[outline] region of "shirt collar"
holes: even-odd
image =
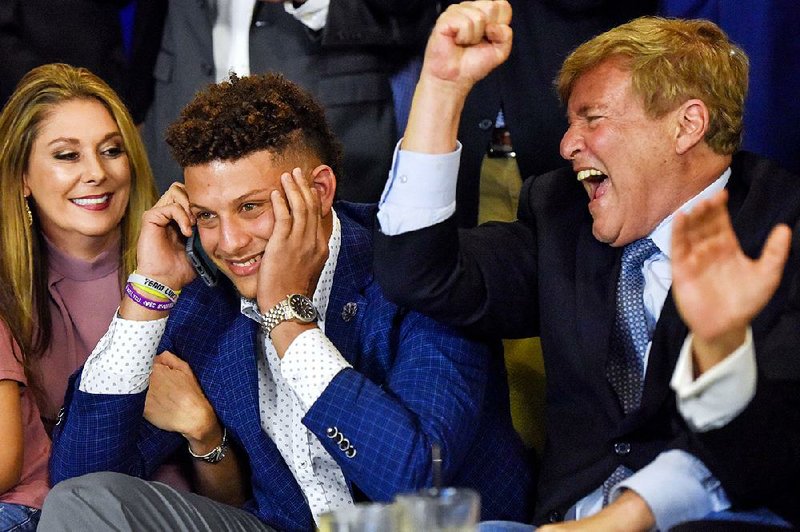
[[[671,249],[672,227],[676,213],[681,212],[688,212],[700,201],[710,198],[725,188],[730,177],[731,173],[731,169],[727,168],[722,175],[700,192],[685,203],[661,222],[652,232],[649,237],[664,255],[669,259],[671,258]]]
[[[341,247],[341,225],[337,215],[333,209],[331,209],[333,225],[331,235],[328,242],[329,254],[321,273],[314,293],[312,299],[313,303],[319,314],[319,323],[320,327],[324,332],[324,323],[331,292],[335,272]],[[257,301],[242,297],[240,305],[241,313],[259,323],[261,323],[261,314],[258,308]]]

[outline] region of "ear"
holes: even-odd
[[[28,198],[32,193],[28,184],[27,179],[28,181],[27,174],[25,174],[27,173],[23,174],[23,194],[25,198]]]
[[[332,169],[328,165],[321,164],[314,168],[311,173],[311,186],[318,192],[321,203],[321,212],[323,217],[329,216],[334,199],[336,190],[336,178]]]
[[[703,141],[709,127],[709,113],[704,101],[697,99],[686,100],[678,109],[675,116],[677,117],[676,140],[676,151],[679,155],[683,155],[695,146]]]

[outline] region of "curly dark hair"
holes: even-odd
[[[236,160],[257,151],[266,150],[280,156],[291,150],[309,150],[338,174],[341,166],[342,150],[325,117],[324,109],[304,90],[278,73],[239,77],[233,73],[228,81],[207,86],[183,109],[178,119],[167,129],[166,138],[175,159],[183,167],[205,164],[214,160]]]

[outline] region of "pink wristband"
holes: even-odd
[[[151,310],[162,311],[171,310],[176,304],[172,301],[156,301],[147,298],[135,290],[132,283],[127,283],[125,289],[127,296],[136,303]]]

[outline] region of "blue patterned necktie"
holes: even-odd
[[[644,373],[644,356],[652,333],[643,300],[644,282],[642,267],[646,259],[659,251],[651,239],[641,239],[627,245],[623,252],[621,269],[617,286],[616,301],[616,313],[606,370],[608,379],[612,387],[616,392],[626,414],[638,408],[641,398]]]
[[[621,269],[617,286],[616,301],[616,312],[607,365],[607,378],[615,391],[626,414],[638,408],[642,393],[644,373],[644,357],[652,332],[643,301],[644,279],[642,268],[645,261],[659,250],[650,239],[641,239],[627,245],[623,252]],[[632,471],[624,465],[619,465],[603,484],[603,506],[608,505],[610,492],[615,485],[631,475]]]

